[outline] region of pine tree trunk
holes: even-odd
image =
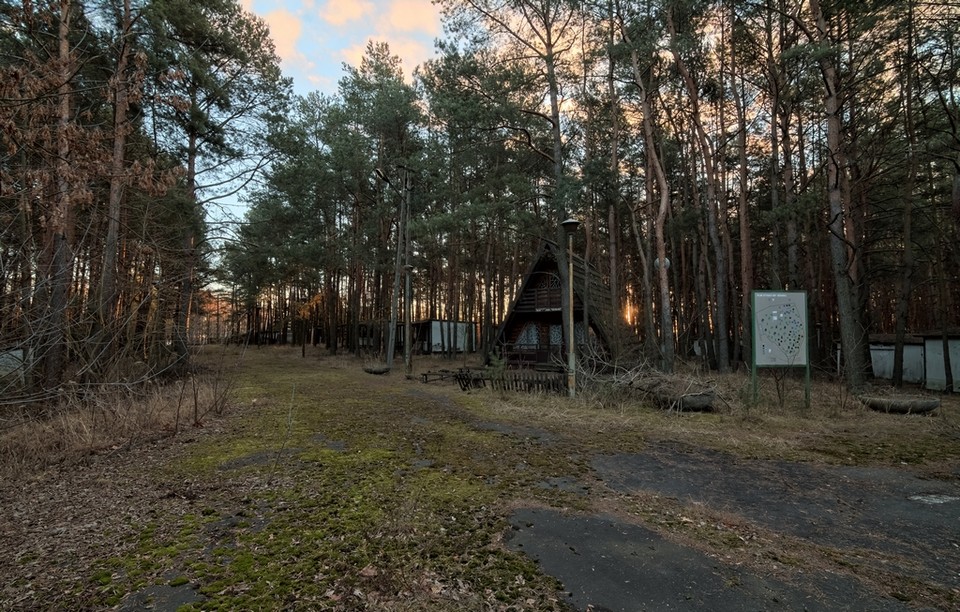
[[[706,195],[704,204],[706,210],[707,232],[714,257],[714,299],[713,324],[715,328],[717,363],[718,371],[725,372],[730,371],[730,360],[728,318],[727,272],[729,264],[721,237],[719,210],[721,203],[719,198],[722,187],[715,161],[716,154],[711,145],[704,126],[699,106],[699,91],[685,62],[679,53],[675,40],[671,40],[671,53],[675,64],[684,82],[686,91],[691,103],[691,116],[694,126],[694,136],[703,160],[706,177]],[[666,13],[668,28],[673,39],[677,36],[671,10],[667,8]]]
[[[609,234],[608,244],[609,280],[611,298],[616,312],[620,313],[622,304],[620,284],[619,255],[618,245],[619,227],[617,208],[619,193],[620,162],[619,157],[620,137],[619,104],[615,80],[615,73],[616,63],[613,58],[613,51],[615,43],[615,37],[613,4],[611,0],[608,4],[608,12],[610,17],[609,44],[608,50],[609,68],[607,76],[607,86],[610,99],[611,142],[610,163],[611,184],[608,190],[607,201],[607,222]]]
[[[895,317],[895,339],[892,383],[896,388],[903,385],[904,347],[915,265],[914,260],[912,227],[913,223],[913,203],[917,172],[916,157],[918,145],[914,123],[913,108],[914,25],[913,14],[914,0],[910,0],[908,11],[906,60],[902,63],[906,71],[902,80],[904,89],[906,133],[908,142],[908,162],[902,218],[903,251],[901,257],[901,279]]]
[[[659,292],[660,338],[661,369],[666,372],[673,372],[675,357],[675,343],[673,331],[673,317],[671,301],[667,251],[664,231],[671,198],[670,190],[662,160],[657,151],[652,112],[647,88],[642,78],[637,50],[631,50],[631,61],[635,83],[640,89],[640,96],[645,149],[649,167],[653,168],[659,193],[659,203],[654,225],[654,240],[656,255],[657,284]]]
[[[864,318],[860,310],[859,290],[851,276],[851,263],[848,251],[847,233],[848,229],[849,202],[843,201],[842,133],[840,91],[840,78],[832,61],[828,55],[823,55],[818,59],[825,88],[825,109],[827,129],[827,181],[829,216],[830,248],[839,319],[842,352],[845,363],[844,373],[848,387],[855,391],[863,387],[866,381],[868,346]],[[809,0],[811,12],[816,24],[820,43],[827,43],[827,26],[818,0]]]
[[[72,67],[70,58],[69,33],[72,6],[70,0],[60,0],[60,11],[58,27],[58,64],[60,84],[58,91],[57,153],[55,167],[56,199],[50,215],[51,238],[50,242],[49,293],[46,342],[44,347],[45,369],[45,389],[55,389],[61,385],[67,357],[68,329],[67,318],[72,260],[73,214],[71,196],[70,140],[68,135],[71,122],[71,87]]]
[[[123,197],[127,125],[128,97],[128,85],[126,81],[130,50],[128,39],[132,25],[130,0],[124,0],[119,57],[116,70],[111,80],[114,112],[113,129],[113,143],[107,217],[107,231],[103,247],[103,255],[100,284],[97,325],[108,337],[97,343],[104,345],[101,351],[101,358],[110,360],[112,351],[106,346],[116,336],[110,330],[116,322],[117,310],[117,263],[119,251],[119,234],[121,210],[121,202]]]
[[[747,146],[746,103],[739,92],[734,91],[738,121],[739,171],[738,214],[740,239],[740,277],[742,342],[743,360],[748,363],[752,363],[752,338],[750,304],[751,294],[753,290],[753,276],[754,266],[751,240],[752,234],[750,208],[747,196],[749,185]],[[771,187],[776,193],[776,185]],[[743,77],[741,72],[741,83]]]
[[[196,239],[193,227],[193,219],[189,219],[182,240],[181,263],[182,275],[179,285],[180,289],[177,302],[172,342],[174,354],[178,363],[178,367],[182,369],[187,367],[189,358],[188,343],[189,326],[194,288],[194,276],[197,264]],[[194,131],[188,135],[187,174],[186,179],[188,192],[187,199],[191,206],[198,207],[196,192],[197,135]]]

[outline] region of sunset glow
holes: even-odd
[[[358,65],[369,40],[388,43],[392,53],[400,57],[408,80],[415,68],[433,55],[433,40],[442,34],[439,10],[428,0],[284,0],[279,2],[263,0],[242,0],[243,7],[262,18],[268,25],[285,73],[294,79],[295,92],[301,95],[317,90],[332,94],[343,74],[343,64]]]

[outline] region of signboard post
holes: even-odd
[[[811,377],[809,358],[809,333],[807,302],[807,293],[803,291],[759,291],[752,291],[751,298],[752,335],[753,339],[752,354],[752,379],[754,402],[758,399],[757,369],[763,367],[805,367],[805,407],[810,407]]]

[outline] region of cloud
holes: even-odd
[[[295,15],[285,10],[277,10],[264,14],[263,18],[269,27],[277,52],[283,62],[289,65],[296,65],[305,63],[306,59],[297,48],[297,44],[301,36],[303,25],[302,21]]]
[[[341,62],[351,66],[359,66],[364,55],[368,39],[389,42],[391,53],[401,57],[405,74],[408,80],[414,68],[434,55],[433,40],[442,33],[439,11],[429,0],[238,0],[243,7],[254,8],[269,26],[276,50],[281,59],[284,74],[295,79],[295,92],[314,87],[332,91],[343,74]]]
[[[438,35],[441,31],[441,24],[438,10],[430,0],[383,0],[383,7],[375,24],[375,33],[371,35],[371,39],[387,41],[390,47],[391,54],[399,56],[402,60],[405,75],[410,82],[414,68],[434,55],[432,41],[426,38]],[[352,65],[358,65],[366,48],[362,46],[358,50],[352,47],[348,62]]]
[[[383,32],[419,32],[434,36],[440,33],[441,27],[439,12],[430,0],[391,0],[378,21],[378,28]]]
[[[407,82],[412,82],[412,75],[415,68],[434,55],[432,47],[414,38],[394,35],[387,40],[391,54],[401,58],[404,75]],[[359,67],[366,52],[367,41],[343,48],[339,54],[345,64],[350,66]],[[371,37],[372,40],[384,40],[384,37]]]
[[[332,90],[336,88],[336,81],[330,77],[312,74],[306,77],[306,79],[315,89],[322,90]]]
[[[405,37],[395,37],[389,41],[391,53],[402,58],[403,69],[409,80],[415,68],[423,63],[428,59],[434,56],[433,48],[419,40]]]
[[[325,21],[335,26],[341,26],[349,22],[357,21],[376,12],[376,7],[374,3],[367,0],[328,0],[320,10],[320,17]]]
[[[343,62],[350,66],[359,67],[365,54],[367,41],[365,41],[344,48],[340,50],[339,54]]]

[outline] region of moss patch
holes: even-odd
[[[111,562],[96,576],[115,576],[116,589],[134,591],[137,584],[177,581],[196,585],[204,599],[185,609],[251,609],[292,605],[330,609],[386,608],[405,609],[472,609],[509,606],[559,610],[556,581],[541,574],[530,560],[503,550],[498,541],[506,525],[500,503],[521,494],[530,483],[549,475],[569,474],[573,466],[563,458],[530,453],[533,441],[473,427],[471,414],[454,400],[419,395],[417,387],[377,376],[361,386],[348,372],[327,370],[273,351],[271,358],[249,366],[235,401],[245,407],[232,415],[224,433],[191,445],[160,476],[182,499],[168,513],[145,525],[127,553]],[[559,500],[564,493],[542,491],[543,500]],[[94,606],[107,602],[105,593],[93,596]],[[342,442],[332,449],[329,440]]]

